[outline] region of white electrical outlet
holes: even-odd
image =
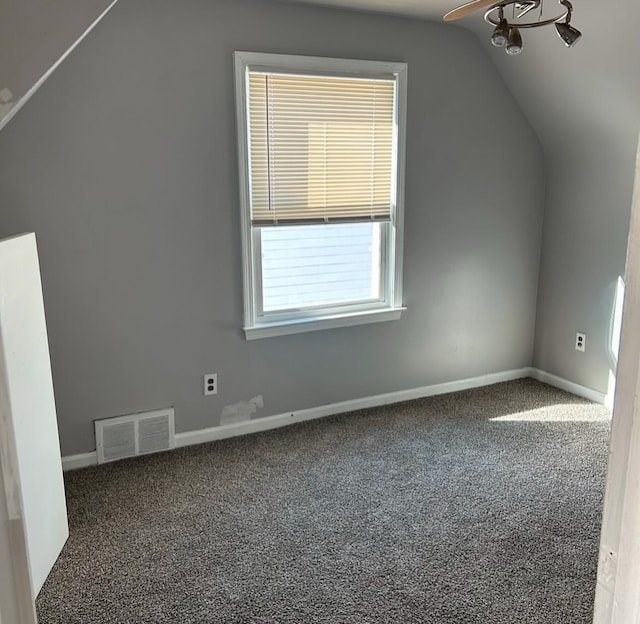
[[[575,349],[578,351],[585,352],[586,348],[586,334],[578,332],[576,334],[576,338]]]
[[[216,372],[211,374],[205,374],[203,379],[204,383],[204,395],[213,395],[217,394],[218,390],[217,376]]]

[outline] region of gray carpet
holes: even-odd
[[[591,622],[609,426],[607,410],[534,381],[524,380],[352,413],[272,431],[66,474],[71,535],[60,559],[41,592],[37,604],[41,624],[246,623],[262,624],[369,623],[587,624]]]

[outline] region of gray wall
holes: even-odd
[[[523,33],[525,50],[519,57],[509,57],[489,44],[490,28],[481,20],[465,22],[475,30],[538,134],[544,147],[548,170],[534,365],[548,372],[603,392],[608,390],[610,373],[615,373],[616,359],[611,349],[611,324],[617,279],[624,274],[634,168],[640,118],[640,81],[638,77],[637,60],[640,56],[640,40],[636,32],[640,17],[640,4],[626,0],[617,0],[610,9],[621,11],[621,19],[602,19],[602,3],[592,0],[580,0],[575,6],[573,24],[583,32],[583,39],[571,50],[563,46],[552,27]],[[581,354],[573,348],[577,330],[587,333],[587,351]]]
[[[575,143],[570,149],[555,149],[549,163],[550,171],[545,213],[534,364],[541,369],[605,393],[614,390],[610,380],[614,378],[617,367],[617,353],[611,346],[617,342],[612,328],[618,278],[624,277],[632,191],[635,141],[629,140],[627,145],[592,139]],[[576,330],[587,334],[587,352],[581,353],[574,349]],[[629,135],[637,140],[637,131]]]
[[[0,100],[0,123],[13,107],[29,90],[58,60],[104,10],[108,7],[112,0],[15,0],[2,0],[0,26],[0,90],[8,89],[14,97],[7,104]]]
[[[63,454],[85,452],[94,449],[92,419],[175,404],[178,432],[217,425],[222,407],[262,393],[265,404],[260,416],[531,365],[544,188],[544,166],[538,140],[475,37],[461,28],[395,18],[251,0],[121,0],[0,134],[0,236],[34,229],[39,241]],[[405,263],[405,315],[400,321],[246,342],[240,330],[242,311],[240,242],[232,63],[234,49],[404,61],[409,63]],[[219,396],[202,397],[201,374],[219,372]],[[515,168],[510,147],[521,146]],[[498,184],[500,170],[510,172]]]

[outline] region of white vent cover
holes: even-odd
[[[117,460],[171,449],[175,447],[174,408],[153,411],[128,415],[95,421],[95,428],[98,464]]]

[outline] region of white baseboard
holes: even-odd
[[[495,373],[473,378],[421,387],[351,400],[255,419],[236,424],[214,427],[195,431],[176,434],[175,438],[177,447],[199,444],[241,435],[274,429],[292,424],[316,419],[328,416],[420,398],[464,390],[530,376],[530,368],[525,368]]]
[[[588,387],[578,384],[536,368],[531,368],[530,376],[539,381],[553,386],[600,404],[606,404],[607,400],[607,394]]]
[[[92,452],[62,457],[62,467],[64,472],[92,466],[97,464],[97,455],[96,451],[92,451]]]
[[[199,444],[278,428],[292,424],[357,410],[459,391],[527,377],[531,377],[535,379],[600,404],[606,404],[606,394],[532,367],[523,368],[489,374],[482,376],[355,399],[246,421],[241,423],[214,427],[175,434],[176,448]],[[96,451],[62,458],[63,470],[67,471],[97,465]]]
[[[526,367],[519,369],[509,370],[456,381],[437,384],[328,404],[322,406],[289,412],[250,420],[240,423],[175,434],[175,443],[177,448],[198,444],[274,429],[292,424],[367,408],[380,406],[425,397],[439,395],[532,376],[532,368]],[[67,471],[95,465],[97,461],[96,451],[62,458],[63,470]]]

